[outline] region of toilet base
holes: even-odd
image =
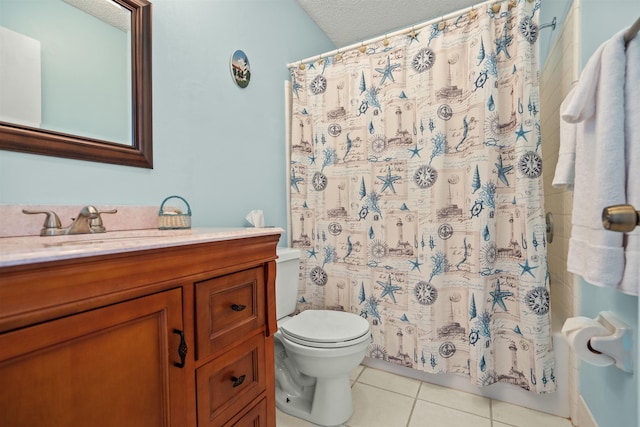
[[[315,425],[331,427],[343,425],[353,415],[353,404],[350,384],[349,373],[334,377],[317,378],[302,374],[291,362],[277,332],[274,341],[275,359],[276,405],[279,410],[288,414],[308,421]]]
[[[317,378],[315,385],[304,387],[302,393],[298,395],[291,395],[285,391],[276,382],[276,405],[279,410],[296,417],[304,419],[316,425],[323,426],[341,426],[353,415],[353,404],[349,379],[348,375],[334,378]]]

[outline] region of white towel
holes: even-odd
[[[636,36],[626,47],[627,63],[625,90],[625,131],[626,183],[626,203],[640,210],[640,36]],[[627,234],[626,239],[624,276],[618,288],[623,292],[634,295],[638,295],[640,288],[640,226],[633,231]]]
[[[573,191],[575,178],[575,164],[577,136],[577,125],[560,119],[560,143],[558,160],[552,184],[553,187],[560,188],[565,188],[566,190]],[[560,106],[560,112],[565,111],[573,96],[574,92],[572,89]]]
[[[606,230],[602,227],[601,214],[605,206],[625,203],[624,87],[626,60],[623,30],[597,49],[584,68],[577,86],[570,93],[561,106],[561,143],[559,161],[553,186],[573,186],[574,195],[572,218],[572,228],[567,265],[568,270],[582,276],[590,283],[600,286],[616,287],[622,280],[624,265],[623,234]]]

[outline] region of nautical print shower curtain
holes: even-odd
[[[298,309],[328,309],[355,312],[369,321],[375,338],[366,356],[431,373],[453,372],[468,375],[474,385],[507,382],[538,393],[555,391],[555,377],[550,330],[549,291],[544,214],[537,63],[538,2],[521,1],[503,4],[499,12],[485,5],[448,20],[323,58],[291,68],[292,96],[290,162],[292,245],[302,250]]]

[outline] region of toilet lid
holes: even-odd
[[[283,324],[280,328],[284,336],[299,344],[320,347],[337,347],[353,345],[358,343],[364,339],[368,339],[369,331],[369,323],[363,318],[355,314],[337,311],[325,310],[306,310],[295,316]]]

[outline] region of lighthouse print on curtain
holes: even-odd
[[[475,386],[504,382],[538,393],[555,391],[555,374],[550,332],[549,289],[543,204],[537,60],[538,2],[521,1],[512,7],[506,2],[498,12],[485,5],[448,20],[290,69],[293,94],[290,163],[292,235],[293,246],[302,250],[298,309],[344,310],[358,314],[369,320],[374,338],[366,356],[431,373],[451,372],[467,375]]]

